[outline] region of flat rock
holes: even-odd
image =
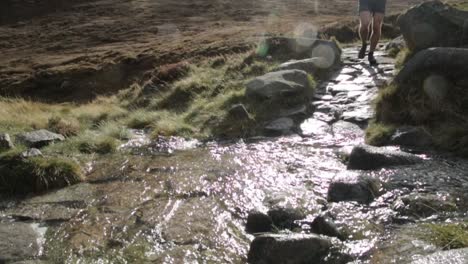
[[[277,135],[288,134],[292,132],[294,130],[295,126],[293,119],[286,117],[282,117],[271,122],[265,126],[265,130],[267,134],[275,136]]]
[[[5,215],[11,217],[23,220],[54,221],[67,221],[77,214],[81,209],[86,208],[88,204],[90,204],[93,198],[94,188],[92,184],[85,183],[74,185],[66,188],[51,192],[47,194],[34,197],[23,201],[18,206],[5,210]]]
[[[432,146],[433,142],[432,137],[427,131],[420,127],[413,127],[407,126],[409,127],[402,127],[397,129],[391,137],[389,143],[392,145],[396,145],[412,147],[428,147]]]
[[[468,248],[465,248],[461,249],[457,249],[437,252],[429,255],[428,256],[420,257],[417,259],[411,262],[411,264],[464,264],[468,263]]]
[[[364,131],[357,125],[356,124],[340,120],[332,125],[331,129],[334,137],[339,140],[347,140],[351,141],[361,139],[365,138],[364,137]]]
[[[5,215],[16,219],[23,220],[51,221],[67,221],[74,217],[80,210],[79,208],[70,208],[70,207],[58,204],[35,204],[37,205],[29,204],[22,204],[16,208],[10,209],[5,211]]]
[[[307,73],[299,70],[286,70],[282,71],[272,72],[256,78],[246,84],[246,96],[250,98],[263,99],[269,99],[273,100],[282,99],[286,96],[303,96],[306,98],[312,98],[312,91],[309,87],[309,82]]]
[[[382,148],[365,145],[359,145],[354,147],[351,153],[349,158],[348,169],[353,170],[373,170],[381,168],[390,166],[409,165],[419,163],[423,161],[423,159],[415,155],[396,150],[394,150],[387,148]]]
[[[331,63],[326,59],[323,57],[317,57],[308,59],[300,60],[294,60],[286,62],[278,66],[278,70],[299,70],[304,71],[310,73],[316,73],[316,72],[330,69],[333,65],[333,60]]]
[[[324,136],[322,135],[330,134],[331,130],[329,125],[325,122],[314,118],[310,118],[306,120],[300,125],[300,127],[301,135],[305,137]]]
[[[313,234],[266,234],[256,237],[251,244],[248,256],[248,262],[254,264],[282,264],[286,263],[290,264],[315,263],[346,263],[349,259],[345,257],[338,257],[334,259],[331,257],[333,249],[333,241],[326,237]]]
[[[315,112],[312,117],[312,118],[317,120],[322,121],[329,124],[330,123],[334,122],[340,116],[336,116],[335,113],[329,114],[319,112]]]
[[[29,224],[21,223],[0,223],[0,263],[23,260],[27,259],[31,259],[35,257],[39,254],[38,235]]]
[[[30,147],[35,148],[40,148],[52,143],[65,140],[64,136],[49,131],[44,129],[40,129],[42,130],[38,130],[30,132],[22,133],[17,136],[18,140],[23,142]]]
[[[331,92],[334,96],[335,95],[341,92],[358,91],[363,91],[367,88],[365,86],[356,84],[354,82],[350,82],[348,83],[341,83],[334,85],[333,85],[328,88],[330,93]]]
[[[372,118],[374,117],[374,110],[371,105],[367,104],[360,104],[354,106],[342,114],[342,119],[346,121],[357,123],[362,123],[367,122]]]

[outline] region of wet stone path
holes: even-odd
[[[173,138],[162,143],[149,141],[143,133],[124,146],[122,153],[106,157],[89,165],[88,182],[20,201],[0,201],[0,237],[9,237],[0,241],[0,264],[36,258],[39,263],[246,263],[253,236],[245,231],[246,219],[253,210],[265,213],[274,209],[298,212],[300,223],[291,227],[295,232],[310,233],[310,224],[319,215],[331,216],[339,231],[347,233],[348,239],[342,243],[356,263],[408,263],[420,256],[439,251],[437,247],[418,238],[419,222],[429,217],[430,221],[466,219],[468,181],[466,176],[467,162],[453,157],[422,155],[423,163],[364,172],[347,170],[342,158],[354,146],[363,143],[365,126],[373,115],[371,101],[377,95],[379,87],[390,81],[394,73],[394,61],[381,51],[375,53],[381,65],[369,68],[366,61],[357,60],[357,47],[350,47],[343,50],[343,68],[327,82],[320,83],[314,99],[315,113],[301,124],[300,133],[276,138],[250,139],[227,143],[210,142],[205,144]],[[328,202],[329,184],[339,178],[356,178],[366,176],[380,179],[384,193],[369,205],[352,202]],[[418,217],[399,209],[398,204],[412,203],[415,193],[430,202],[441,197],[447,206],[455,206],[449,214],[423,211],[426,215]]]

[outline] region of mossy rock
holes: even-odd
[[[17,194],[38,193],[53,189],[65,187],[83,181],[84,176],[80,167],[76,162],[62,158],[50,157],[36,157],[26,158],[22,157],[20,153],[16,151],[10,151],[0,156],[0,192],[12,194]]]

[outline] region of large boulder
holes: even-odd
[[[400,28],[407,45],[412,50],[417,51],[432,47],[460,47],[468,44],[468,34],[466,34],[466,22],[468,19],[468,12],[456,9],[449,5],[438,1],[430,1],[421,4],[410,9],[399,17],[397,22]]]
[[[437,252],[429,255],[420,257],[410,263],[413,264],[464,264],[468,263],[468,248],[464,248],[462,249],[457,249]]]
[[[415,155],[396,150],[394,150],[387,148],[382,148],[365,145],[359,145],[354,147],[349,157],[349,162],[347,168],[351,170],[373,170],[381,168],[390,166],[409,165],[419,163],[423,161],[423,159]]]
[[[24,143],[28,146],[34,148],[40,148],[55,142],[65,140],[64,136],[49,131],[44,129],[40,129],[42,130],[38,130],[30,132],[22,133],[17,136],[18,140],[23,142]]]
[[[307,98],[312,98],[313,94],[313,90],[307,73],[300,70],[286,70],[284,71],[272,72],[256,78],[246,84],[246,95],[248,98],[259,99],[267,99],[274,100],[283,99],[289,96],[301,96]]]
[[[349,261],[349,257],[336,253],[333,240],[326,237],[313,234],[308,235],[304,234],[267,234],[256,237],[251,244],[249,253],[248,254],[248,262],[254,264],[282,264],[286,263],[290,264],[321,263],[346,263]]]
[[[467,68],[466,62],[468,59],[468,49],[460,48],[431,48],[424,50],[417,53],[409,60],[397,75],[393,81],[399,85],[415,79],[414,78],[418,74],[428,72],[438,72],[447,75],[453,79],[462,78],[466,79],[465,75]]]
[[[259,45],[258,50],[259,55],[264,56],[271,56],[275,58],[288,60],[293,59],[307,59],[313,57],[322,57],[327,59],[332,64],[338,64],[341,60],[341,55],[342,51],[336,42],[312,38],[301,37],[297,38],[279,37],[272,37],[266,39]]]
[[[13,261],[25,260],[33,258],[38,256],[40,248],[38,244],[38,240],[39,238],[37,232],[34,231],[30,224],[18,223],[0,223],[0,263],[5,263]]]

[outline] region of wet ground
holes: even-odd
[[[0,262],[35,258],[51,263],[245,263],[252,236],[245,232],[245,221],[250,210],[265,211],[276,206],[299,208],[311,219],[326,211],[335,218],[338,227],[351,235],[346,245],[359,263],[407,263],[421,255],[425,255],[441,249],[422,240],[417,235],[421,222],[458,221],[467,220],[468,161],[446,155],[430,153],[419,154],[426,159],[423,164],[365,172],[347,171],[340,154],[365,140],[363,129],[372,116],[371,100],[376,96],[379,87],[389,81],[394,73],[393,60],[380,51],[375,54],[381,63],[378,67],[368,67],[367,62],[356,60],[357,47],[344,49],[343,67],[330,82],[320,84],[313,103],[316,108],[314,115],[303,123],[297,134],[275,138],[256,138],[230,142],[218,142],[202,143],[173,138],[150,141],[136,130],[136,138],[124,146],[119,154],[105,157],[88,166],[88,182],[21,201],[1,201],[0,206],[0,237],[9,237],[7,242],[0,242],[0,251],[5,252],[0,258]],[[326,199],[329,184],[336,176],[369,174],[383,181],[383,195],[368,206],[350,202],[328,203]],[[414,215],[412,211],[399,211],[397,205],[407,194],[420,194],[427,198],[436,197],[454,206],[450,213],[436,208],[425,215]]]

